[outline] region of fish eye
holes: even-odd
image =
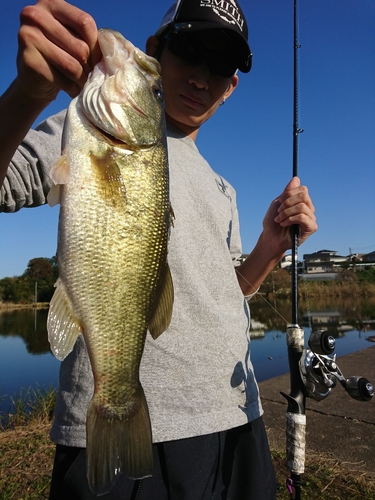
[[[159,100],[162,101],[164,100],[164,95],[162,89],[159,87],[154,87],[153,89],[155,97]]]

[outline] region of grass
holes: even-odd
[[[0,500],[47,500],[54,455],[54,445],[49,439],[49,432],[51,425],[52,411],[55,401],[55,393],[53,389],[42,391],[38,389],[34,390],[21,391],[20,397],[13,401],[10,413],[6,415],[0,428]],[[307,458],[305,472],[303,476],[302,500],[375,500],[375,476],[354,472],[350,464],[343,464],[333,459],[309,454]],[[285,486],[286,479],[290,476],[286,466],[285,452],[278,450],[272,450],[272,456],[278,482],[280,486],[277,496],[277,500],[290,500],[290,496]]]
[[[54,453],[54,446],[49,439],[48,435],[50,426],[50,422],[44,422],[38,423],[34,421],[25,427],[17,428],[0,433],[0,500],[39,500],[48,499],[50,478],[51,476]]]
[[[35,421],[39,423],[43,421],[51,420],[56,399],[56,394],[54,389],[52,386],[47,389],[35,388],[22,389],[17,397],[11,397],[9,413],[5,414],[0,414],[0,431],[4,431],[18,427],[17,428],[27,425]]]
[[[350,464],[342,464],[337,460],[309,454],[306,459],[305,472],[302,476],[301,499],[304,500],[375,500],[375,479],[368,476],[364,473],[360,473],[353,471]],[[279,486],[277,500],[289,500],[291,498],[285,485],[286,481],[290,474],[286,466],[286,457],[285,452],[281,452],[277,450],[272,450],[272,456],[274,465]]]
[[[39,500],[48,499],[50,479],[54,455],[54,445],[49,438],[49,430],[51,426],[52,414],[56,398],[55,392],[53,388],[42,390],[38,388],[35,390],[31,389],[22,389],[18,397],[11,399],[11,405],[9,413],[1,416],[0,427],[0,500]]]

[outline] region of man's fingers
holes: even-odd
[[[19,32],[19,44],[18,69],[25,82],[34,80],[34,89],[30,88],[30,94],[36,93],[43,97],[43,91],[46,90],[46,98],[62,89],[73,97],[78,94],[87,79],[88,74],[101,57],[100,51],[97,39],[97,30],[95,22],[91,16],[77,8],[61,0],[40,0],[36,5],[24,7],[20,16],[21,24]]]

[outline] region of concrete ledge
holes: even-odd
[[[306,454],[312,453],[336,459],[347,465],[350,470],[356,470],[364,472],[375,478],[375,396],[370,402],[362,402],[352,399],[338,383],[325,400],[318,402],[308,398],[306,404],[307,425]],[[264,410],[264,420],[267,430],[271,449],[285,449],[285,424],[286,400],[280,395],[280,391],[288,394],[290,390],[289,375],[284,375],[259,383],[260,393]],[[375,386],[375,345],[363,350],[337,359],[338,364],[346,378],[356,375],[366,377]]]

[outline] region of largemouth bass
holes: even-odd
[[[118,473],[122,472],[131,478],[141,478],[152,474],[153,464],[151,428],[146,400],[139,378],[139,370],[147,329],[155,339],[168,327],[172,315],[173,287],[167,260],[167,244],[170,227],[169,181],[163,103],[159,63],[136,48],[119,33],[102,29],[98,36],[103,58],[95,67],[81,93],[69,106],[63,131],[62,156],[50,170],[54,185],[49,196],[49,203],[61,202],[57,254],[59,269],[59,277],[48,315],[48,333],[53,353],[61,360],[70,353],[79,334],[84,334],[94,377],[94,394],[87,413],[87,471],[90,488],[97,494],[105,494],[112,487]]]

